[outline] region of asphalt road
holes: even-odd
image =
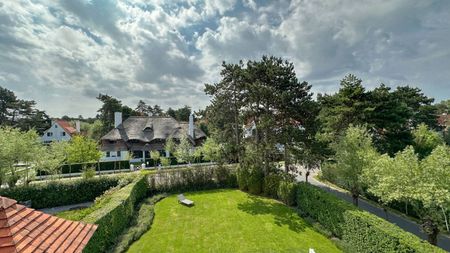
[[[406,231],[412,233],[425,240],[428,238],[420,229],[420,225],[413,221],[405,218],[394,213],[386,211],[381,208],[374,205],[362,199],[359,199],[359,208],[369,212],[378,216],[390,222],[395,224]],[[317,186],[327,191],[340,198],[352,203],[352,199],[350,195],[345,192],[340,191],[333,189],[327,185],[313,178],[314,175],[310,175],[307,180],[312,184]],[[449,252],[450,252],[450,237],[441,234],[438,238],[437,246]],[[305,181],[304,172],[301,172],[302,175],[298,175],[297,178],[298,181]]]

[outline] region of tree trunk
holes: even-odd
[[[290,164],[289,155],[287,142],[284,147],[284,155],[285,165],[285,169],[286,173],[289,173],[289,166]]]
[[[433,245],[437,245],[437,237],[439,233],[439,227],[433,219],[429,217],[426,217],[423,221],[422,225],[421,225],[423,230],[427,235],[428,239],[427,239],[429,243]]]
[[[433,230],[433,232],[427,235],[428,237],[428,242],[433,245],[437,245],[437,237],[439,232],[435,230]]]
[[[308,178],[310,174],[310,172],[308,169],[305,174],[305,182],[308,183]]]
[[[352,194],[352,200],[354,205],[357,206],[358,206],[358,198],[359,194],[353,193]]]

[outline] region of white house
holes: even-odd
[[[57,120],[52,120],[51,126],[49,129],[45,130],[40,140],[44,143],[50,143],[54,141],[69,141],[72,137],[73,135],[81,133],[80,132],[80,122],[76,120],[76,128],[72,127],[69,122],[63,120],[55,119]]]

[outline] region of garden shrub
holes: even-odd
[[[260,194],[262,191],[264,179],[264,175],[261,169],[256,167],[257,166],[252,166],[249,170],[249,176],[247,180],[248,184],[248,192],[252,194]]]
[[[86,246],[83,252],[107,252],[114,243],[125,228],[128,227],[129,223],[133,216],[135,207],[148,193],[148,188],[146,176],[140,174],[134,181],[111,195],[111,198],[105,206],[97,210],[85,217],[82,221],[88,223],[93,223],[98,224],[98,228],[89,242]]]
[[[244,191],[248,191],[248,179],[250,175],[249,171],[247,167],[239,166],[238,171],[237,178],[238,182],[238,186],[240,190]]]
[[[296,193],[297,185],[294,181],[288,180],[281,180],[279,184],[279,188],[278,189],[277,194],[280,200],[289,206],[294,206],[296,203]]]
[[[317,221],[336,236],[342,239],[343,243],[353,251],[362,253],[369,252],[419,252],[423,253],[434,252],[445,252],[423,240],[376,216],[361,210],[351,204],[340,199],[315,186],[305,183],[299,183],[297,189],[297,203],[300,211]]]
[[[85,180],[83,179],[51,181],[46,183],[40,182],[24,186],[17,186],[13,188],[0,189],[0,195],[3,196],[14,199],[20,202],[31,200],[32,207],[36,209],[67,205],[75,204],[92,201],[97,197],[103,194],[107,190],[118,185],[121,178],[121,176],[102,176]]]
[[[272,173],[268,175],[264,178],[264,180],[263,191],[264,195],[269,197],[278,199],[278,190],[280,182],[282,179],[282,175],[278,173]]]
[[[166,194],[159,194],[142,201],[128,229],[126,229],[118,239],[118,242],[114,248],[113,253],[121,253],[126,251],[132,243],[138,240],[145,232],[149,230],[153,222],[154,216],[155,215],[154,210],[155,204],[167,196]]]

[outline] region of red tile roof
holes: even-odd
[[[70,221],[37,211],[19,204],[14,200],[0,196],[0,253],[45,252],[81,252],[97,228],[97,225],[85,224],[80,222]]]
[[[450,126],[450,114],[444,113],[438,116],[438,124],[441,126],[445,126],[443,127]]]
[[[71,135],[77,132],[77,130],[73,127],[71,126],[69,122],[66,122],[68,121],[58,119],[58,120],[55,121],[65,130],[65,131]]]

